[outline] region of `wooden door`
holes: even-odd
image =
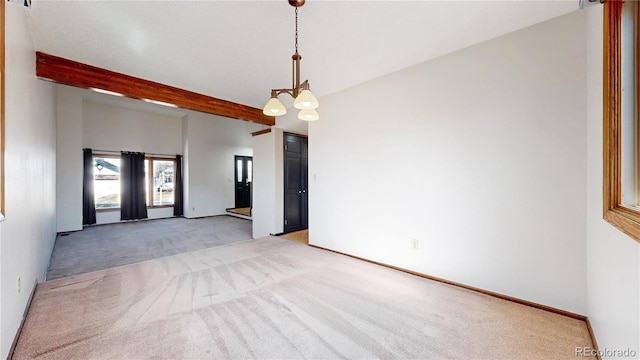
[[[284,142],[284,233],[301,230],[308,229],[308,142],[306,137],[287,133],[284,133]]]

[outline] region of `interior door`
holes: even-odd
[[[285,132],[284,137],[284,224],[284,233],[306,229],[308,228],[308,143],[307,137],[286,133]]]
[[[235,155],[235,208],[244,208],[251,207],[251,196],[252,174],[252,156],[241,156]]]

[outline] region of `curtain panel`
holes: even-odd
[[[96,223],[96,215],[94,191],[94,163],[91,149],[83,149],[83,225],[90,225]]]
[[[143,219],[148,217],[147,212],[147,208],[145,194],[146,187],[145,180],[145,168],[144,163],[145,157],[145,153],[129,152],[121,152],[121,220],[130,220]]]
[[[182,155],[176,155],[175,169],[174,200],[174,216],[183,216],[183,192],[182,169]]]

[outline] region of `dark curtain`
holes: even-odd
[[[83,225],[96,224],[96,214],[94,192],[94,163],[91,149],[83,149]]]
[[[145,195],[146,184],[145,183],[145,169],[144,165],[145,153],[127,152],[121,152],[121,167],[120,171],[121,187],[121,220],[131,220],[147,218],[147,209]]]
[[[174,216],[183,216],[183,192],[182,169],[182,155],[176,155],[175,171],[174,190]]]

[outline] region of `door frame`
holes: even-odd
[[[304,209],[301,213],[302,222],[299,228],[291,229],[291,226],[287,222],[287,145],[287,137],[290,136],[296,137],[304,140],[304,144],[308,146],[308,135],[289,132],[284,131],[282,137],[282,150],[283,158],[282,167],[283,180],[282,184],[283,192],[283,217],[282,219],[283,233],[298,231],[308,229],[308,149],[306,154],[302,159],[306,160],[307,171],[305,177],[302,191],[304,191],[299,200],[301,210],[304,206]]]

